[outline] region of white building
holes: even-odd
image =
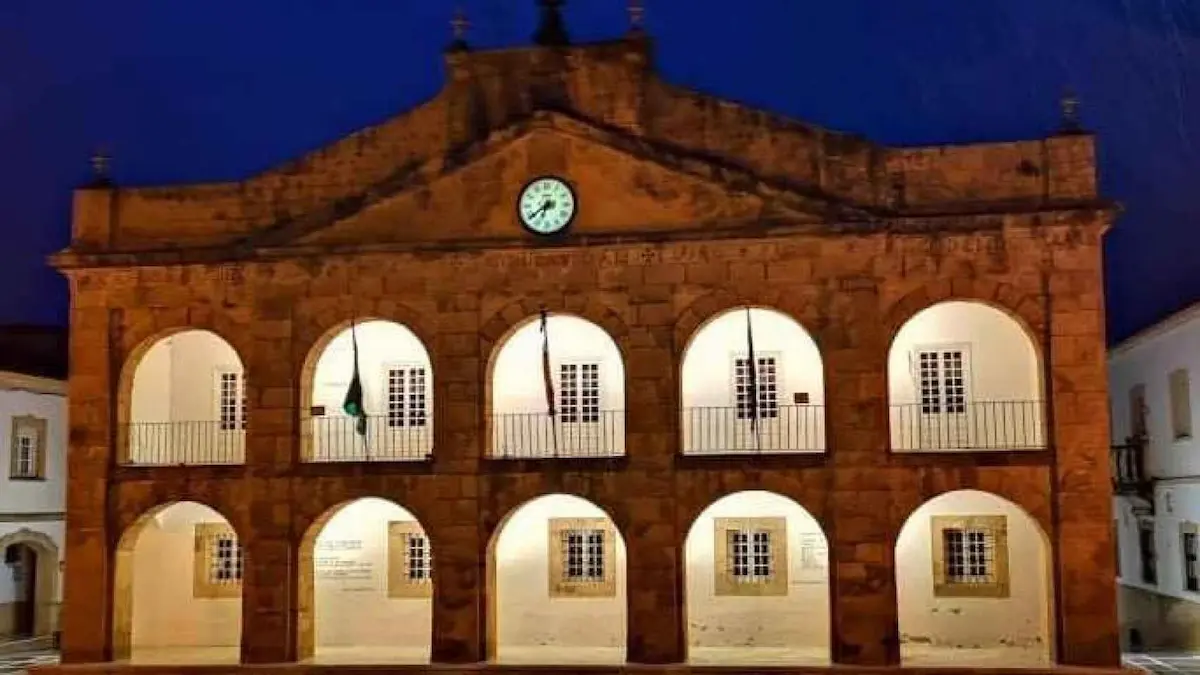
[[[1109,351],[1115,495],[1114,524],[1118,537],[1118,578],[1122,641],[1125,650],[1200,648],[1200,565],[1197,542],[1200,531],[1200,441],[1192,428],[1200,423],[1200,395],[1193,393],[1192,380],[1200,375],[1200,304],[1194,305],[1135,335]]]
[[[0,472],[0,553],[4,561],[0,573],[0,641],[20,640],[25,646],[50,642],[57,629],[64,530],[66,452],[67,442],[65,362],[65,331],[27,327],[0,327]]]

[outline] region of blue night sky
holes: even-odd
[[[1200,90],[1200,2],[1188,0],[648,0],[647,28],[657,40],[658,68],[672,82],[890,144],[1016,139],[1046,135],[1057,127],[1059,93],[1070,84],[1082,98],[1084,122],[1099,135],[1103,190],[1127,209],[1107,240],[1110,337],[1117,339],[1200,297],[1200,106],[1192,100]],[[66,286],[43,260],[68,242],[70,190],[88,178],[87,158],[98,144],[110,148],[118,183],[149,184],[242,178],[402,111],[435,94],[442,80],[442,55],[455,2],[441,0],[0,0],[0,276],[0,322],[65,323]],[[526,44],[535,24],[534,0],[465,0],[474,47]],[[626,29],[625,0],[568,0],[567,21],[575,41],[613,37]]]

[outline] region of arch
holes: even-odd
[[[949,301],[979,302],[1009,314],[1026,332],[1033,342],[1040,343],[1045,320],[1044,304],[1039,296],[1025,293],[1007,283],[986,281],[972,278],[956,278],[951,281],[939,281],[919,286],[901,297],[885,311],[883,325],[890,345],[894,340],[897,332],[918,313],[938,303]]]
[[[1037,344],[1018,317],[985,301],[945,300],[929,306],[912,315],[894,335],[889,347],[887,372],[892,448],[897,451],[928,450],[994,450],[1039,449],[1046,446],[1042,363]]]
[[[820,348],[806,329],[791,316],[772,308],[750,305],[729,307],[707,317],[686,339],[680,364],[681,432],[684,454],[723,454],[745,452],[821,452],[825,449],[824,364]],[[758,378],[751,380],[746,367],[752,331]],[[750,404],[750,383],[756,384],[760,403],[756,408]]]
[[[489,456],[509,458],[570,457],[606,457],[623,455],[625,450],[626,371],[623,354],[617,341],[603,327],[577,315],[547,313],[547,337],[542,336],[539,313],[535,313],[512,326],[490,354],[486,376],[485,400],[491,427]],[[541,373],[544,360],[548,360],[550,384],[554,394],[555,417],[547,416],[546,385]]]
[[[307,528],[299,546],[299,619],[297,623],[299,659],[329,664],[421,664],[430,662],[432,638],[433,548],[430,538],[414,512],[384,498],[366,497],[343,502],[327,510]]]
[[[488,659],[497,663],[560,665],[569,664],[624,664],[627,638],[626,551],[623,536],[610,515],[597,504],[578,496],[557,493],[538,496],[511,510],[499,523],[489,540],[487,549]]]
[[[144,339],[131,350],[123,366],[118,386],[119,454],[120,462],[143,465],[213,464],[236,464],[244,461],[247,416],[245,367],[240,354],[228,340],[212,330],[193,328],[175,328]]]
[[[177,501],[156,506],[142,515],[122,533],[116,548],[113,608],[113,659],[138,663],[237,663],[240,659],[242,604],[241,576],[244,564],[240,539],[232,523],[213,507],[194,501]]]
[[[6,564],[9,562],[9,548],[14,546],[27,548],[33,556],[21,555],[19,560],[9,564],[31,568],[21,570],[23,590],[31,591],[25,595],[24,603],[32,603],[32,607],[22,608],[28,610],[29,627],[32,635],[37,637],[51,635],[57,630],[59,601],[60,553],[58,544],[46,533],[23,527],[0,537],[0,552],[4,552]]]
[[[489,355],[488,373],[491,373],[491,360],[496,350],[511,334],[532,317],[537,317],[543,308],[552,313],[575,315],[602,328],[618,346],[624,358],[628,350],[625,345],[630,333],[630,328],[616,311],[596,299],[583,294],[567,295],[563,302],[542,303],[535,299],[526,297],[510,303],[494,313],[480,326],[481,352]]]
[[[301,458],[305,461],[325,462],[381,460],[390,461],[422,461],[432,456],[434,441],[434,375],[431,356],[426,343],[407,325],[385,319],[360,319],[340,323],[326,331],[308,352],[301,369],[301,419],[303,423]],[[355,365],[356,348],[366,411],[365,439],[358,433],[356,420],[344,413],[343,404]]]
[[[827,539],[819,522],[803,506],[788,497],[769,491],[751,490],[729,494],[709,504],[689,526],[684,546],[685,604],[688,664],[729,666],[827,664],[830,658],[830,593]]]
[[[950,664],[975,667],[998,666],[1042,666],[1053,663],[1054,640],[1053,559],[1050,539],[1034,517],[1018,505],[996,494],[977,490],[956,490],[935,496],[912,512],[896,536],[895,567],[902,663],[906,666]]]
[[[823,303],[819,297],[806,297],[804,289],[784,288],[771,290],[752,296],[743,296],[725,289],[715,290],[696,299],[679,314],[673,326],[674,344],[685,350],[693,336],[715,317],[728,312],[747,307],[771,309],[787,316],[802,327],[821,352],[825,352],[822,332],[827,328],[828,320],[822,309]]]

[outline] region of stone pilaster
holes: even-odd
[[[889,516],[892,498],[888,472],[882,469],[888,448],[886,374],[887,340],[878,327],[875,289],[847,291],[832,314],[843,318],[839,325],[821,335],[826,373],[833,374],[825,380],[829,459],[834,482],[828,496],[826,528],[830,554],[831,656],[835,664],[881,666],[899,664],[899,639],[893,541]]]
[[[120,534],[111,528],[108,482],[113,455],[115,386],[119,365],[120,313],[90,305],[89,299],[79,294],[73,278],[70,344],[71,371],[68,394],[69,444],[67,482],[65,567],[63,601],[60,612],[63,663],[106,662],[112,655],[113,552]]]

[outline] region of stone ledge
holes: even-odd
[[[487,673],[554,675],[619,675],[627,673],[653,673],[667,675],[820,675],[825,674],[848,675],[870,675],[888,673],[901,673],[908,675],[1129,675],[1143,672],[1133,668],[1111,667],[1048,666],[1039,668],[1007,668],[864,666],[725,666],[652,665],[595,666],[589,665],[561,666],[476,664],[382,665],[261,664],[249,665],[135,665],[111,663],[42,666],[30,668],[29,672],[41,675],[67,675],[71,673],[102,673],[106,675],[209,675],[243,673],[258,675],[378,675],[384,673],[403,673],[413,675],[428,673],[447,675]]]

